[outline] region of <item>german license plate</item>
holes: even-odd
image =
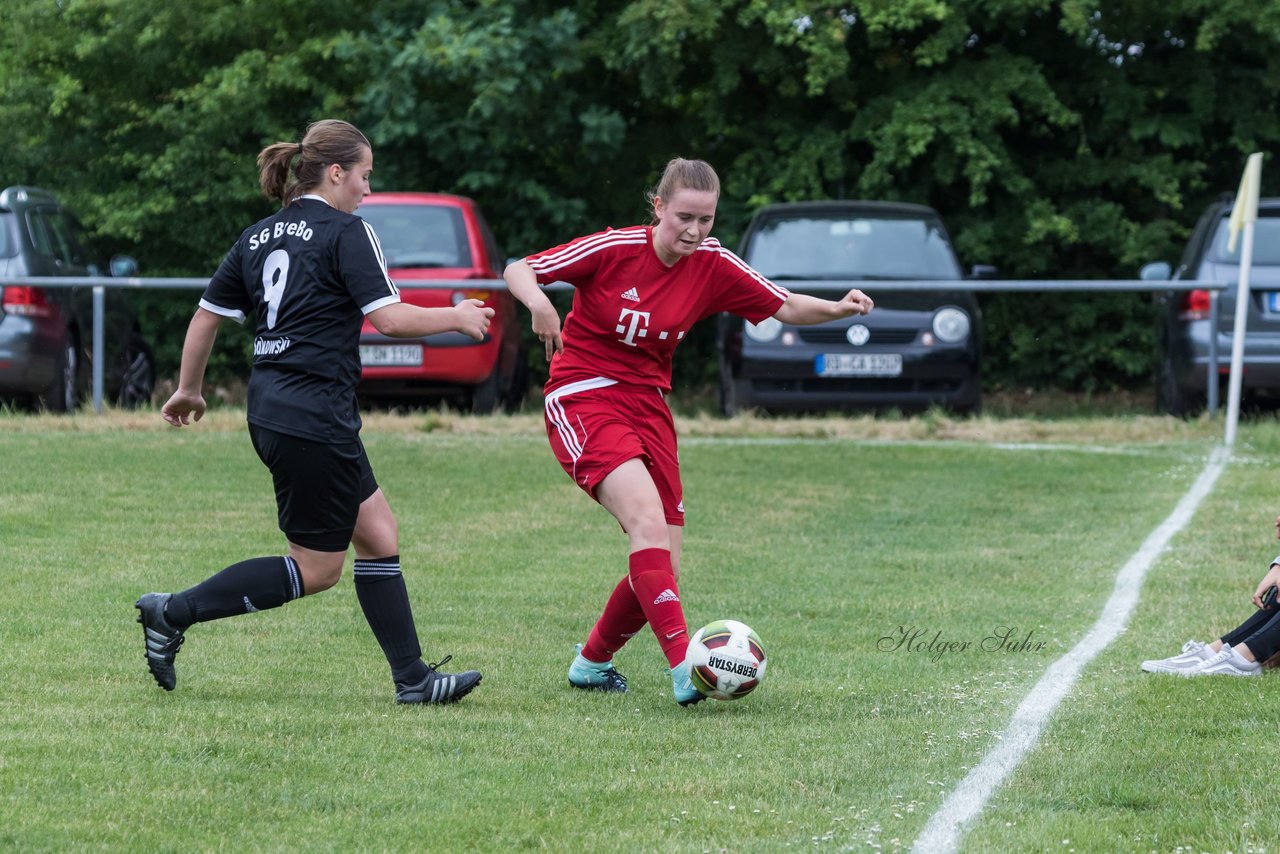
[[[1280,292],[1267,292],[1264,294],[1267,314],[1280,314]]]
[[[364,366],[421,366],[423,362],[423,349],[421,345],[360,345],[360,353],[361,361]]]
[[[853,376],[876,377],[896,377],[902,373],[902,354],[864,354],[840,353],[817,355],[815,367],[817,375],[829,377],[849,377]]]

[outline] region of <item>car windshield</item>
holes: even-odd
[[[880,216],[816,216],[771,220],[753,236],[746,261],[765,276],[780,279],[913,279],[942,280],[959,279],[962,275],[949,242],[936,222],[921,219]]]
[[[420,204],[372,204],[359,207],[357,213],[372,226],[378,237],[389,268],[410,268],[471,267],[472,261],[461,210],[451,206]]]
[[[1280,265],[1280,214],[1271,216],[1260,214],[1255,227],[1252,263],[1258,265]],[[1234,252],[1228,250],[1230,236],[1229,217],[1224,217],[1219,224],[1210,254],[1211,260],[1217,263],[1230,264],[1240,264],[1243,245],[1243,233],[1237,239]]]

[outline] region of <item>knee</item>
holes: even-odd
[[[659,512],[644,515],[634,521],[628,528],[628,532],[633,541],[651,547],[670,548],[670,536],[664,516]]]
[[[331,560],[311,560],[304,562],[298,561],[299,572],[302,577],[305,594],[310,595],[318,593],[331,588],[337,584],[341,577],[343,564],[341,559],[335,561]]]

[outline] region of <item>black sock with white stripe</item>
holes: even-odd
[[[420,681],[426,674],[426,667],[421,658],[422,653],[412,612],[400,566],[399,554],[387,557],[363,559],[357,558],[354,563],[354,577],[356,593],[363,612],[390,665],[394,680],[399,683]]]
[[[304,595],[302,580],[296,564],[290,556],[254,558],[231,565],[195,586],[172,596],[166,608],[165,618],[177,628],[185,628],[193,623],[204,622],[251,612],[275,608]]]

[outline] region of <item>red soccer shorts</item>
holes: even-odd
[[[550,392],[545,399],[545,421],[551,446],[558,462],[575,483],[594,498],[601,480],[623,463],[636,457],[644,459],[662,501],[666,523],[682,527],[684,516],[675,429],[670,411],[660,391],[651,387],[624,386],[601,379],[569,383]]]

